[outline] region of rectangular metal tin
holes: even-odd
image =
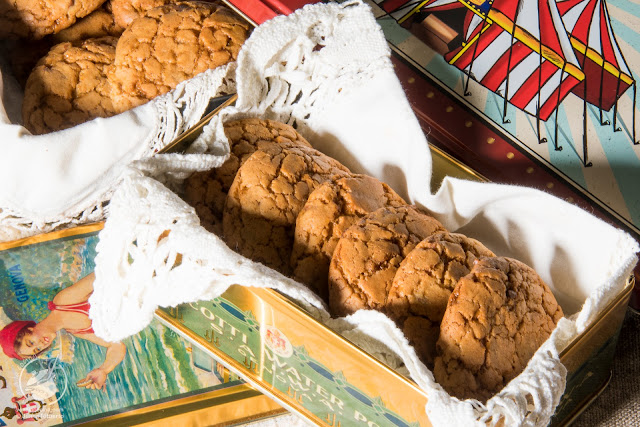
[[[258,389],[291,410],[296,411],[318,425],[343,426],[360,424],[367,425],[427,426],[431,424],[423,409],[429,397],[409,379],[398,374],[314,319],[285,297],[270,289],[233,286],[219,298],[157,311],[156,315],[161,321],[209,353]],[[591,325],[562,352],[561,360],[568,370],[567,387],[551,425],[567,425],[593,398],[608,383],[615,346],[633,284],[631,278],[626,287]]]
[[[424,409],[428,396],[409,379],[398,374],[313,318],[285,297],[273,290],[233,286],[219,298],[157,311],[156,316],[163,322],[216,358],[248,382],[289,409],[297,412],[319,425],[366,425],[431,426]],[[560,356],[568,371],[566,391],[552,420],[552,426],[568,425],[608,383],[616,344],[628,302],[634,286],[634,281],[631,277],[626,286],[586,330],[567,346]],[[436,191],[445,175],[485,182],[484,177],[438,148],[431,146],[434,173],[431,191]]]

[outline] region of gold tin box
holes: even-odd
[[[297,412],[317,425],[336,426],[431,426],[424,408],[429,397],[409,379],[397,373],[313,318],[286,297],[273,290],[268,289],[232,286],[220,298],[158,310],[155,316],[169,327],[223,363],[232,371],[291,411]],[[561,361],[568,369],[566,390],[552,420],[552,426],[568,425],[609,383],[615,347],[633,285],[632,279],[593,323],[562,352]],[[433,185],[438,186],[444,175],[479,180],[484,178],[432,146],[434,176]]]

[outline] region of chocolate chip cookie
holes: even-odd
[[[226,196],[239,168],[252,153],[271,144],[286,143],[311,147],[309,143],[292,127],[286,124],[275,121],[255,118],[248,118],[224,123],[224,131],[230,145],[230,156],[222,165],[209,171],[194,173],[185,182],[185,201],[194,207],[201,220],[201,224],[210,231],[219,235]]]
[[[446,231],[440,222],[413,206],[400,206],[380,208],[365,216],[345,231],[338,243],[332,257],[329,269],[329,303],[332,314],[339,316],[350,314],[360,309],[369,309],[384,310],[389,290],[396,272],[402,261],[421,240],[437,232]]]
[[[539,346],[547,339],[564,313],[551,291],[534,270],[520,261],[503,257],[479,258],[469,274],[460,279],[453,292],[443,318],[437,348],[434,372],[435,379],[451,394],[461,399],[472,398],[485,401],[500,390],[522,371]]]
[[[194,2],[181,2],[174,4],[168,4],[148,10],[145,15],[134,20],[123,33],[119,40],[113,69],[109,76],[114,86],[114,95],[119,111],[124,111],[146,102],[175,88],[177,84],[205,71],[234,61],[249,32],[249,26],[226,7],[216,3]]]
[[[381,207],[406,205],[405,201],[386,184],[372,177],[364,175],[352,175],[328,181],[322,184],[312,192],[296,220],[295,233],[291,262],[294,278],[308,286],[324,299],[328,299],[327,279],[331,257],[338,242],[343,233],[360,218]]]
[[[86,16],[101,6],[105,0],[70,0],[66,1],[52,0],[2,0],[0,4],[0,38],[14,37],[23,38],[40,39],[46,35],[56,33],[74,24],[78,18]]]
[[[390,289],[386,306],[386,312],[400,327],[416,350],[417,354],[426,365],[432,367],[441,322],[450,296],[459,279],[469,273],[476,259],[483,257],[491,257],[495,255],[479,241],[458,233],[441,232],[431,235],[419,243],[402,262],[395,275]]]
[[[68,128],[98,117],[108,117],[116,114],[110,95],[110,85],[105,71],[114,59],[117,40],[115,37],[104,37],[75,43],[65,42],[54,46],[45,57],[39,61],[27,80],[22,110],[24,126],[34,134],[42,134]]]
[[[223,214],[223,235],[229,247],[251,259],[262,263],[284,274],[289,274],[293,236],[296,218],[311,192],[321,183],[337,175],[347,175],[349,170],[337,161],[312,148],[297,144],[281,143],[269,145],[253,153],[239,169],[228,193]]]

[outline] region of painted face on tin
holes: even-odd
[[[17,349],[18,354],[24,357],[29,357],[36,355],[50,347],[55,338],[55,334],[50,334],[44,333],[36,326],[32,327],[28,327]]]

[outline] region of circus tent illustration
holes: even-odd
[[[463,93],[468,96],[468,82],[472,79],[504,99],[503,122],[507,123],[507,110],[509,103],[536,118],[538,135],[540,136],[540,121],[546,121],[556,112],[554,145],[557,151],[562,149],[558,143],[557,108],[571,92],[584,100],[583,123],[583,165],[589,166],[587,146],[586,102],[600,109],[600,124],[610,124],[602,119],[602,111],[614,110],[614,131],[621,130],[616,126],[617,100],[632,86],[635,106],[636,85],[612,30],[605,0],[446,0],[383,0],[379,5],[400,24],[407,27],[409,22],[421,19],[421,15],[458,10],[464,13],[460,42],[444,53],[445,60],[467,74]],[[632,108],[633,120],[632,141],[637,144],[635,132],[635,108]],[[547,142],[544,137],[539,142]]]
[[[586,102],[599,107],[601,125],[607,125],[608,121],[603,122],[602,115],[602,110],[609,111],[613,106],[613,127],[615,132],[621,130],[616,124],[618,99],[631,87],[633,87],[633,105],[636,105],[636,83],[620,49],[611,27],[607,6],[605,0],[562,0],[557,2],[565,28],[570,36],[571,43],[585,74],[585,79],[573,89],[574,93],[585,101],[584,110],[586,116]],[[632,138],[634,144],[640,143],[636,140],[635,121],[635,108],[632,108],[632,121],[633,125]],[[586,144],[586,131],[583,136]]]

